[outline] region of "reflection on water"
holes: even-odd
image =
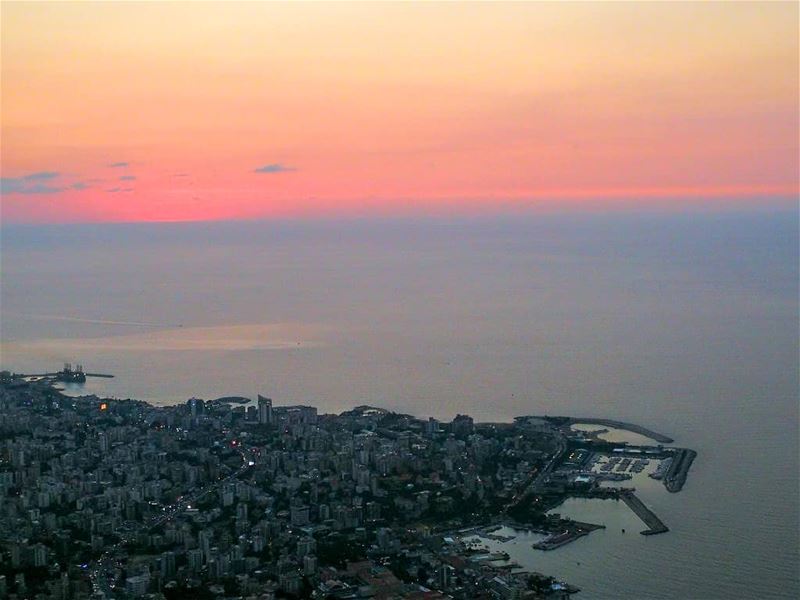
[[[49,353],[80,355],[100,351],[190,351],[194,350],[217,351],[250,350],[272,350],[292,348],[321,346],[322,342],[313,338],[320,335],[324,328],[300,324],[247,324],[227,326],[171,328],[120,335],[80,338],[44,338],[21,342],[6,342],[1,349],[6,353],[39,355]]]

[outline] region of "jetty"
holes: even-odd
[[[649,528],[640,532],[643,535],[654,535],[667,532],[669,529],[630,489],[620,492],[619,496],[626,504],[643,522]]]

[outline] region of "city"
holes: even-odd
[[[323,415],[312,406],[273,406],[272,400],[231,397],[209,401],[193,398],[179,406],[155,406],[139,401],[66,396],[55,386],[56,380],[3,373],[0,382],[0,527],[0,597],[68,600],[72,598],[256,598],[295,597],[334,598],[564,598],[580,590],[545,574],[522,571],[504,552],[489,552],[480,539],[505,539],[495,533],[502,526],[532,530],[547,536],[533,548],[551,551],[604,526],[577,522],[547,512],[571,496],[622,499],[648,526],[645,535],[667,532],[668,528],[635,497],[633,488],[607,487],[606,483],[625,481],[652,459],[661,463],[651,477],[662,479],[669,491],[679,491],[695,453],[687,449],[614,445],[593,434],[569,429],[575,420],[563,417],[519,417],[512,423],[477,423],[463,414],[446,423],[364,406],[336,415]]]

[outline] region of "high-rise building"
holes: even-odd
[[[316,550],[316,542],[314,538],[308,537],[298,539],[296,553],[298,557],[301,557],[313,554]]]
[[[309,507],[304,505],[296,505],[291,507],[290,516],[291,524],[297,526],[304,526],[309,524]]]
[[[176,570],[176,554],[171,551],[162,553],[161,558],[161,563],[160,567],[163,578],[170,578],[175,576]]]
[[[433,436],[439,433],[439,422],[431,416],[425,425],[425,431],[428,436]]]
[[[213,534],[211,530],[203,530],[198,533],[198,545],[200,550],[202,550],[204,557],[206,561],[209,559],[211,546],[213,539]]]
[[[316,574],[318,562],[316,557],[312,555],[307,555],[303,557],[303,567],[305,576],[310,577]]]
[[[451,423],[451,432],[457,436],[464,435],[468,435],[474,433],[474,422],[471,416],[458,414]]]
[[[71,587],[68,572],[61,572],[60,584],[61,598],[63,600],[68,600],[71,596]],[[0,597],[4,596],[0,592]]]
[[[190,398],[187,403],[190,410],[190,414],[193,419],[201,415],[205,412],[205,405],[203,399],[194,398]]]
[[[271,425],[273,416],[272,411],[272,399],[258,395],[258,423],[265,425]]]
[[[15,576],[15,588],[18,595],[23,596],[26,594],[27,590],[26,582],[24,573],[17,573]]]
[[[139,597],[144,596],[148,592],[150,581],[150,577],[149,573],[145,573],[127,578],[125,584],[126,592],[133,597]]]
[[[439,567],[438,574],[438,581],[440,589],[447,590],[451,586],[452,582],[453,572],[454,570],[452,566],[447,565],[443,565]]]
[[[47,547],[42,544],[37,544],[32,548],[33,562],[33,567],[45,567],[48,563],[48,556]]]
[[[187,551],[187,561],[190,571],[195,572],[195,573],[201,570],[203,563],[203,550],[199,548],[195,549]]]

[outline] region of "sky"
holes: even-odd
[[[553,207],[595,211],[612,208],[795,203],[798,193],[798,4],[794,3],[611,3],[398,3],[2,2],[2,218],[4,223],[184,221],[371,214],[485,213]]]

